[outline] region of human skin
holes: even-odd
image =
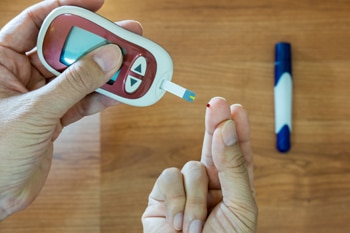
[[[122,62],[122,53],[117,45],[107,45],[97,49],[82,58],[71,66],[63,73],[55,78],[43,67],[38,58],[35,48],[37,36],[42,22],[51,10],[62,5],[75,5],[94,11],[98,10],[103,4],[103,0],[46,0],[32,6],[25,10],[1,29],[0,34],[0,182],[0,221],[6,217],[27,207],[37,197],[45,182],[50,169],[53,152],[53,144],[64,127],[80,119],[85,116],[99,112],[110,106],[118,103],[93,91],[105,84],[119,68]],[[135,33],[141,34],[143,29],[137,21],[123,21],[118,24]]]
[[[253,156],[250,143],[248,115],[241,105],[235,105],[229,106],[223,98],[213,98],[208,105],[205,118],[206,128],[203,144],[201,161],[191,161],[185,164],[182,169],[173,168],[165,169],[156,182],[149,198],[149,202],[142,218],[144,232],[163,233],[169,233],[182,232],[186,233],[239,232],[255,232],[258,212],[255,197],[255,192],[253,180]]]

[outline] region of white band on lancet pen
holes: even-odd
[[[161,88],[181,98],[190,102],[192,102],[195,100],[196,96],[197,95],[193,92],[168,80],[164,80],[161,85]]]

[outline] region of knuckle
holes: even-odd
[[[195,171],[201,171],[203,168],[203,164],[201,162],[197,161],[190,161],[186,163],[183,168],[184,170]]]
[[[195,181],[202,180],[202,177],[207,174],[204,166],[201,162],[197,161],[190,161],[186,163],[183,168],[182,171],[190,180]]]
[[[228,151],[228,154],[224,156],[227,158],[225,163],[227,168],[232,169],[233,172],[238,173],[243,173],[247,172],[246,163],[246,161],[239,147],[237,146],[233,148],[232,147],[232,151]]]
[[[160,189],[164,194],[165,195],[167,200],[170,199],[174,201],[176,201],[183,202],[185,198],[185,194],[183,186],[183,182],[182,175],[179,169],[175,168],[168,168],[164,170],[159,178],[158,183],[158,185]]]
[[[199,195],[197,196],[188,196],[186,201],[186,205],[191,207],[198,206],[203,206],[206,202],[206,200],[204,196]]]
[[[167,179],[173,180],[175,178],[180,177],[178,176],[182,173],[180,173],[179,169],[178,169],[174,167],[170,168],[168,168],[163,171],[161,175],[162,178],[163,176],[163,179],[169,180]]]
[[[175,184],[181,181],[182,183],[182,176],[180,171],[176,168],[168,168],[164,170],[160,176],[158,182],[161,187],[171,187]]]
[[[76,104],[74,110],[77,117],[79,119],[85,116],[90,115],[91,115],[91,105],[90,107],[89,102],[83,101],[79,102],[81,103]]]

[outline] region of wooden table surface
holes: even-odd
[[[154,0],[150,1],[138,0],[107,0],[99,13],[115,21],[125,19],[137,19],[143,24],[145,36],[160,43],[172,56],[174,63],[174,81],[196,92],[198,97],[194,103],[188,103],[170,94],[166,94],[160,102],[150,107],[142,108],[119,105],[66,128],[57,143],[52,169],[46,185],[38,199],[26,210],[11,217],[0,223],[0,233],[55,232],[79,233],[142,232],[141,216],[146,206],[148,195],[156,179],[163,169],[174,166],[181,168],[187,160],[199,160],[204,132],[204,114],[207,103],[212,96],[223,96],[231,103],[241,103],[250,115],[252,145],[255,158],[255,179],[259,209],[258,232],[333,232],[350,232],[350,17],[350,2],[339,0],[284,0],[182,0],[172,1]],[[273,90],[274,45],[278,41],[290,41],[293,48],[293,76],[294,80],[292,149],[288,154],[282,155],[275,150]],[[0,23],[3,25],[35,0],[1,0],[0,5]]]

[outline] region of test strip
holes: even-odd
[[[168,80],[164,80],[162,83],[161,88],[183,99],[189,101],[187,102],[192,102],[195,100],[196,96],[197,95],[193,92]]]

